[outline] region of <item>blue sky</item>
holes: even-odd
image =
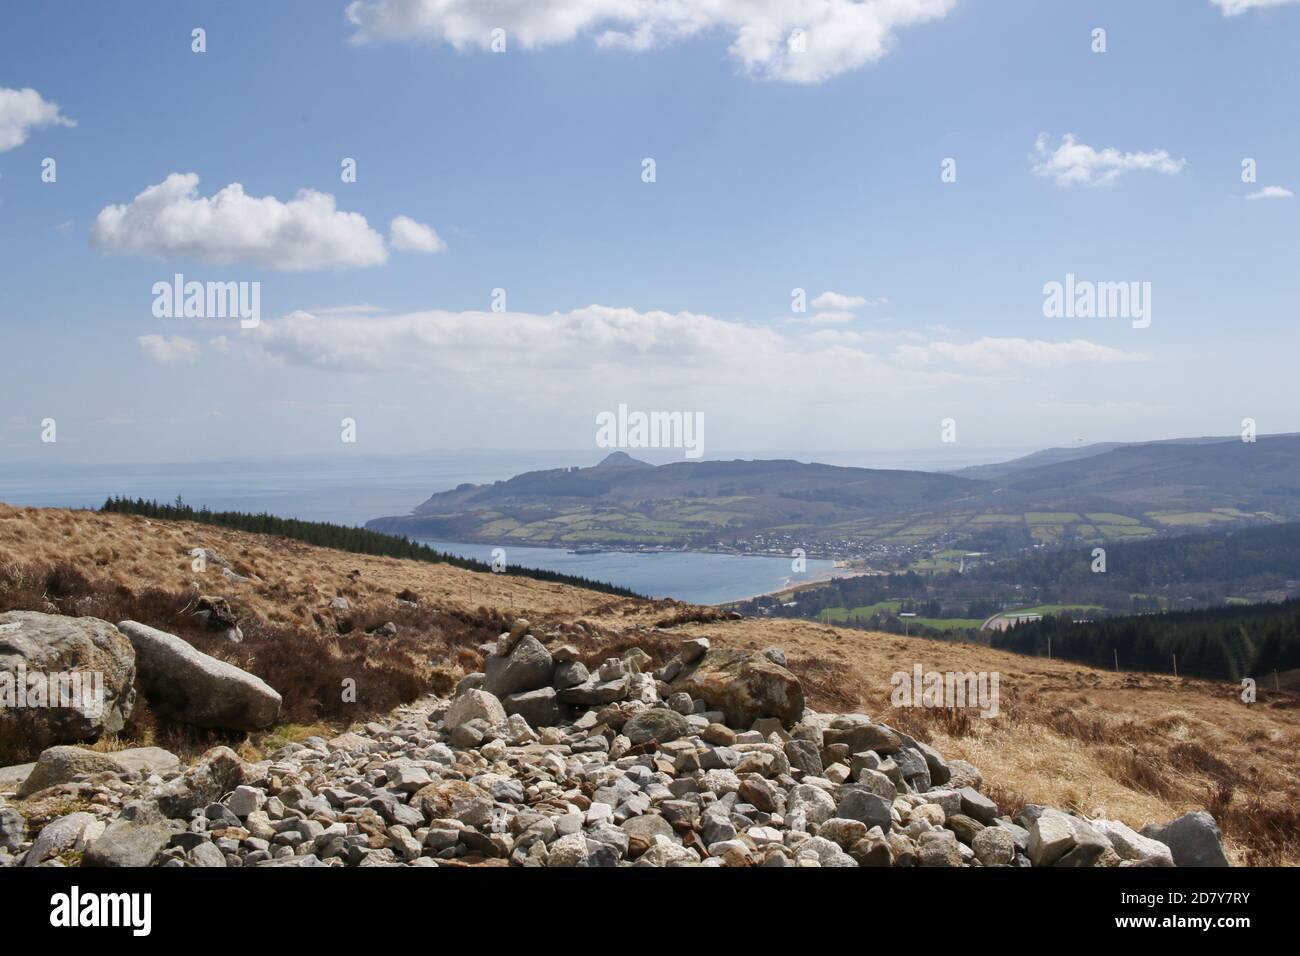
[[[1197,0],[1044,3],[1031,0],[895,0],[892,5],[726,0],[676,20],[640,1],[422,2],[40,3],[10,0],[0,32],[0,307],[4,347],[0,459],[141,462],[340,451],[340,419],[357,420],[357,452],[384,454],[447,448],[593,448],[595,414],[618,407],[703,412],[707,458],[725,451],[938,447],[941,418],[955,417],[961,446],[1027,447],[1235,432],[1246,415],[1265,433],[1300,430],[1294,375],[1300,145],[1299,3]],[[154,317],[152,286],[180,271],[190,280],[260,282],[262,323]],[[1151,326],[1136,329],[1127,318],[1045,318],[1042,286],[1070,274],[1100,282],[1150,282]],[[418,223],[416,249],[396,248],[389,227],[398,215]],[[505,30],[506,53],[479,49],[494,24]],[[148,188],[172,183],[161,207],[135,199]],[[326,206],[294,206],[301,189],[334,197]],[[213,200],[235,182],[258,203]],[[789,52],[789,31],[806,23],[807,50]],[[792,314],[792,288],[823,304]],[[56,419],[58,443],[40,442],[42,419]],[[340,181],[342,158],[357,159],[357,182]],[[192,28],[206,29],[207,52],[191,52]],[[941,162],[956,159],[956,182],[940,182]],[[1245,157],[1257,161],[1257,182],[1240,181]],[[506,312],[489,311],[495,288],[506,289]],[[1106,53],[1090,50],[1095,27],[1106,29]],[[57,182],[41,182],[45,158],[57,161]],[[641,181],[643,158],[655,159],[656,182]]]

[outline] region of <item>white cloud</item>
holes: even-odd
[[[919,332],[860,332],[835,328],[788,331],[687,312],[673,313],[595,306],[551,314],[431,311],[383,316],[323,316],[302,311],[266,321],[239,336],[238,345],[251,349],[254,357],[278,363],[345,373],[432,376],[447,389],[492,390],[504,383],[536,396],[566,392],[582,397],[618,388],[726,396],[726,402],[769,402],[791,390],[807,392],[811,400],[861,401],[864,391],[879,395],[959,381],[990,379],[1046,367],[1143,361],[1146,357],[1083,341],[1055,342],[986,338],[967,344],[931,341]]]
[[[32,130],[48,126],[75,127],[75,121],[62,115],[57,104],[46,100],[35,89],[25,88],[20,90],[0,87],[0,153],[24,144]]]
[[[885,305],[889,300],[883,298],[869,299],[863,296],[847,294],[828,290],[821,293],[811,301],[811,305],[818,311],[810,316],[793,318],[786,320],[793,324],[818,326],[847,324],[857,320],[858,316],[854,310],[869,306]]]
[[[1109,185],[1124,174],[1130,172],[1154,172],[1170,175],[1180,172],[1186,165],[1186,159],[1175,159],[1165,150],[1122,152],[1114,148],[1097,149],[1079,142],[1073,134],[1066,134],[1060,144],[1053,149],[1048,134],[1041,134],[1036,138],[1034,174],[1051,179],[1060,187]]]
[[[458,50],[491,48],[493,29],[505,29],[507,48],[533,49],[571,42],[581,35],[592,35],[599,46],[640,51],[719,31],[731,36],[730,54],[750,76],[800,83],[816,83],[880,60],[893,47],[898,29],[944,18],[957,0],[709,0],[695,3],[682,0],[409,0],[357,0],[346,8],[356,42],[411,37],[446,43]]]
[[[106,253],[188,257],[217,264],[244,263],[283,270],[365,267],[383,264],[389,256],[381,235],[371,228],[362,214],[336,210],[334,196],[308,189],[300,190],[295,198],[285,203],[271,196],[255,197],[247,195],[239,183],[232,183],[209,198],[198,195],[198,175],[173,173],[162,183],[148,187],[129,204],[106,206],[99,214],[92,229],[92,242]]]
[[[1300,2],[1300,0],[1210,0],[1213,5],[1219,7],[1225,17],[1231,17],[1243,14],[1251,10],[1285,5]]]
[[[960,344],[939,341],[920,346],[901,345],[892,356],[901,365],[915,368],[952,366],[997,374],[1018,367],[1055,367],[1078,364],[1116,364],[1148,361],[1147,356],[1081,340],[1055,342],[1017,338],[999,338],[985,337],[973,342]]]
[[[166,337],[154,334],[137,337],[136,341],[140,349],[150,361],[160,365],[171,365],[190,364],[196,361],[200,354],[200,347],[196,341],[180,336]]]
[[[867,302],[865,295],[847,295],[843,293],[834,293],[828,290],[813,299],[813,308],[828,308],[836,311],[845,312],[866,306]]]
[[[1250,200],[1285,198],[1293,198],[1295,194],[1290,190],[1284,187],[1276,186],[1267,186],[1245,196],[1245,199]]]
[[[395,249],[402,251],[437,253],[445,251],[448,247],[434,229],[403,215],[399,215],[390,222],[389,243]]]

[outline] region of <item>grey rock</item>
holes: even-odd
[[[227,866],[225,856],[213,843],[203,842],[191,850],[189,855],[191,864],[196,867],[207,868],[223,868]]]
[[[480,719],[490,726],[504,722],[507,716],[499,699],[493,694],[485,690],[469,690],[457,697],[443,717],[443,721],[448,730],[454,730],[473,720]]]
[[[453,696],[458,697],[470,690],[478,689],[482,688],[486,679],[486,675],[482,672],[472,672],[461,679],[458,683]]]
[[[878,795],[858,786],[842,786],[839,793],[835,816],[865,823],[868,827],[879,826],[884,832],[888,832],[892,821],[891,804]]]
[[[824,732],[824,740],[827,747],[841,742],[849,747],[849,752],[854,754],[864,751],[874,751],[879,754],[891,754],[902,748],[902,741],[898,733],[883,725],[875,724],[863,715],[848,715],[835,718]]]
[[[623,677],[612,681],[602,682],[596,678],[592,678],[582,684],[558,691],[557,696],[560,703],[589,707],[600,706],[620,700],[626,696],[628,687],[628,677]]]
[[[970,845],[977,859],[985,866],[1008,866],[1013,863],[1016,855],[1015,839],[1010,831],[1001,827],[990,826],[976,833]]]
[[[23,867],[35,866],[74,848],[88,826],[95,822],[95,817],[87,812],[77,812],[52,820],[40,831],[24,859]]]
[[[687,733],[687,722],[681,714],[666,708],[652,708],[637,713],[625,723],[622,732],[634,746],[654,740],[663,743],[674,741]]]
[[[507,657],[493,656],[486,659],[484,689],[501,699],[512,694],[549,686],[553,680],[554,664],[548,649],[535,638],[529,635],[522,638]]]
[[[222,746],[207,751],[181,776],[167,783],[156,792],[155,799],[164,816],[174,819],[188,820],[194,810],[216,802],[244,782],[245,767],[242,761],[230,748]]]
[[[1174,866],[1171,848],[1166,844],[1150,837],[1143,836],[1119,821],[1098,820],[1091,821],[1094,828],[1104,835],[1121,859],[1151,866]]]
[[[1159,841],[1170,848],[1174,865],[1181,867],[1222,867],[1231,865],[1223,851],[1220,830],[1212,815],[1203,810],[1189,812],[1165,825],[1149,824],[1142,829],[1141,835]]]
[[[553,726],[558,722],[559,714],[556,689],[547,686],[533,690],[512,694],[504,698],[502,702],[506,714],[522,716],[532,728]]]
[[[824,772],[820,750],[815,742],[804,739],[793,739],[785,743],[784,750],[792,769],[816,776]]]
[[[82,865],[89,867],[143,867],[151,865],[169,844],[176,829],[176,825],[157,816],[143,814],[137,819],[119,818],[110,823],[104,833],[88,847],[83,857]]]
[[[962,812],[986,825],[992,824],[999,814],[998,807],[994,801],[969,786],[958,789],[961,799]]]
[[[129,641],[110,623],[91,617],[68,617],[31,611],[14,611],[0,614],[0,672],[36,674],[83,674],[82,693],[75,706],[0,707],[0,739],[20,740],[32,749],[91,740],[121,731],[133,707],[137,657]],[[102,707],[97,704],[95,690],[102,686]]]
[[[1034,867],[1052,866],[1075,846],[1074,830],[1065,814],[1054,812],[1049,812],[1038,816],[1029,828],[1030,835],[1026,854]]]
[[[16,853],[20,845],[25,841],[27,829],[26,820],[18,810],[10,806],[0,804],[0,849]]]
[[[18,797],[23,798],[43,789],[71,781],[78,777],[98,773],[122,773],[125,769],[111,755],[74,746],[56,746],[44,750],[40,755],[32,772],[19,788],[17,792]]]
[[[562,690],[583,684],[590,679],[589,671],[582,662],[575,660],[561,661],[556,666],[552,682],[553,687],[557,690]]]
[[[678,657],[683,665],[690,665],[708,652],[711,644],[707,638],[695,638],[681,641],[678,646]]]
[[[180,638],[133,621],[123,621],[117,625],[135,649],[138,680],[141,689],[156,710],[180,722],[200,727],[246,731],[270,727],[280,715],[282,697],[261,679],[234,666],[202,653]]]

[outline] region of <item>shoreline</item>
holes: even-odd
[[[852,570],[847,573],[821,576],[811,580],[792,585],[788,584],[781,588],[718,604],[708,606],[715,607],[725,607],[753,600],[762,597],[778,597],[794,595],[802,591],[821,586],[833,580],[875,575],[880,572],[866,570]]]

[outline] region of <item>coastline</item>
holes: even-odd
[[[803,581],[793,585],[789,584],[781,588],[760,593],[710,606],[717,607],[727,607],[764,597],[787,597],[792,596],[804,590],[821,586],[833,580],[870,576],[880,573],[867,570],[857,570],[839,569],[847,572],[841,573],[820,574],[811,580]]]

